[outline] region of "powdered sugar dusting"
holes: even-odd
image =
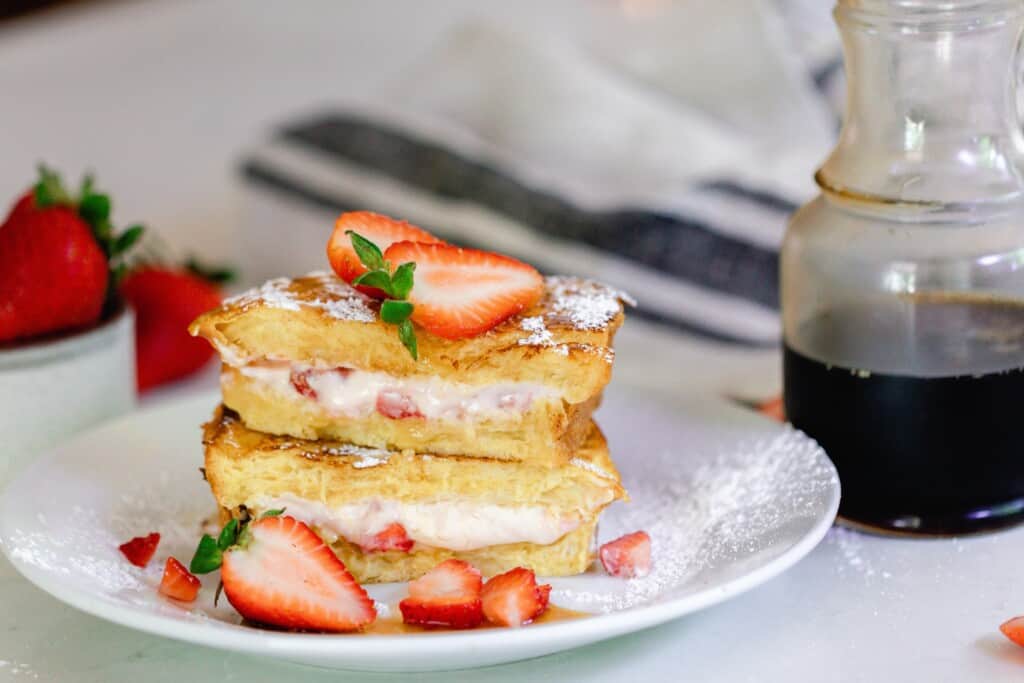
[[[225,300],[223,305],[239,307],[244,311],[252,307],[259,306],[295,311],[307,308],[319,309],[334,319],[356,322],[375,322],[378,315],[371,306],[372,300],[356,290],[330,272],[314,271],[300,278],[278,278],[267,281],[261,286]]]
[[[616,507],[603,524],[602,542],[641,528],[652,536],[653,569],[648,576],[623,582],[609,577],[596,577],[590,580],[598,589],[556,588],[556,595],[576,608],[606,612],[620,610],[662,598],[700,590],[700,575],[738,558],[774,551],[777,555],[786,549],[773,547],[771,541],[797,518],[815,518],[825,496],[836,484],[834,471],[823,457],[818,445],[791,427],[775,437],[744,444],[740,449],[714,458],[686,476],[671,477],[671,467],[655,467],[660,476],[626,484],[634,503]],[[679,461],[679,453],[664,453],[660,458]]]
[[[572,457],[569,462],[570,465],[580,468],[606,479],[616,479],[615,475],[590,462],[577,457]]]
[[[378,466],[386,463],[391,456],[391,452],[381,449],[362,447],[350,444],[343,444],[328,448],[323,451],[333,455],[350,457],[354,458],[354,462],[351,463],[353,467],[360,469]]]
[[[542,346],[550,346],[554,344],[554,337],[550,330],[547,329],[542,316],[530,316],[522,319],[519,326],[525,331],[530,333],[528,337],[519,340],[519,345]]]
[[[579,330],[602,330],[621,312],[623,302],[635,306],[635,300],[625,293],[595,281],[563,276],[553,276],[546,279],[552,313]]]

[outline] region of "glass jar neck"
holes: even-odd
[[[815,178],[826,193],[877,202],[946,207],[1024,199],[1024,146],[1017,101],[1018,49],[1024,17],[1024,4],[1018,0],[840,0],[834,15],[842,33],[847,79],[847,107],[839,142]]]

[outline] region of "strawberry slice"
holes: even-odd
[[[407,241],[427,243],[444,243],[424,230],[412,224],[368,211],[342,213],[336,221],[335,227],[327,245],[327,256],[333,270],[340,278],[350,283],[360,275],[367,271],[352,246],[351,239],[346,231],[352,231],[374,243],[383,252],[394,242]],[[356,289],[376,298],[385,298],[385,293],[376,288],[360,285]]]
[[[165,565],[165,569],[159,588],[159,593],[174,599],[186,602],[190,602],[195,600],[202,584],[199,579],[191,573],[174,557],[169,557]]]
[[[503,574],[491,578],[483,587],[481,595],[484,615],[489,622],[499,625],[517,627],[527,624],[542,614],[547,608],[551,586],[547,584],[538,585],[533,571],[523,567],[517,567]]]
[[[491,329],[503,321],[536,303],[544,291],[543,279],[534,267],[509,257],[489,252],[461,248],[445,244],[425,244],[405,241],[393,244],[384,252],[385,258],[394,265],[411,261],[416,263],[415,280],[409,299],[414,305],[411,320],[430,332],[446,339],[459,339],[474,336]]]
[[[483,621],[481,594],[482,581],[480,573],[475,567],[461,560],[448,559],[409,584],[409,597],[401,601],[399,606],[405,623],[431,627],[470,628],[477,626]]]
[[[1007,621],[1000,625],[1000,630],[1006,637],[1017,645],[1024,646],[1024,616],[1017,616]]]
[[[145,536],[135,537],[119,546],[119,549],[128,560],[132,564],[138,567],[145,567],[154,555],[160,540],[160,533],[153,532]]]
[[[237,543],[222,554],[221,578],[227,598],[242,616],[253,621],[294,629],[340,632],[358,630],[374,621],[376,614],[373,602],[327,545],[305,524],[289,516],[262,517],[248,525],[239,538]]]
[[[649,535],[641,530],[623,536],[601,546],[599,552],[601,562],[608,574],[622,578],[637,578],[645,576],[651,571],[651,543]]]
[[[380,552],[396,550],[409,553],[415,542],[409,538],[404,527],[400,523],[394,522],[367,540],[359,545],[364,552]]]
[[[423,417],[416,404],[409,396],[397,390],[391,389],[384,389],[378,395],[376,401],[376,409],[381,415],[393,419],[400,419],[416,417]]]

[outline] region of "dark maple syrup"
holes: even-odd
[[[784,351],[785,409],[793,424],[817,440],[837,466],[842,484],[841,516],[858,523],[885,530],[940,534],[966,533],[997,528],[1024,521],[1024,307],[1020,303],[966,295],[934,294],[900,298],[891,305],[839,310],[813,319],[800,328],[801,347],[816,350],[822,357],[813,357],[787,344]],[[853,357],[861,362],[842,362]]]

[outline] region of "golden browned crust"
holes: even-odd
[[[331,367],[340,366],[384,372],[397,377],[432,376],[468,384],[485,385],[500,382],[531,382],[554,388],[569,404],[584,402],[600,392],[610,379],[613,336],[623,322],[622,294],[595,282],[572,278],[548,278],[546,292],[538,304],[481,335],[463,340],[447,340],[417,329],[419,360],[415,362],[399,341],[394,328],[380,321],[377,302],[365,297],[331,274],[317,273],[298,278],[272,280],[260,288],[226,301],[222,306],[199,317],[190,327],[191,334],[209,339],[228,364],[236,365],[267,358]]]
[[[248,428],[272,434],[288,435],[303,439],[326,439],[391,450],[414,450],[441,455],[466,455],[553,465],[564,464],[589,435],[591,415],[600,402],[600,393],[579,404],[567,404],[559,398],[536,401],[526,413],[466,420],[430,419],[418,418],[392,419],[375,412],[364,417],[348,417],[331,412],[322,404],[292,391],[282,392],[229,366],[224,366],[221,384],[224,404],[239,414]]]
[[[235,414],[221,407],[204,427],[205,473],[218,504],[230,510],[262,496],[292,495],[334,507],[373,497],[404,502],[422,502],[458,498],[512,506],[537,505],[586,519],[614,500],[625,496],[618,473],[611,461],[603,435],[593,422],[587,441],[562,468],[474,457],[423,455],[410,451],[398,452],[373,451],[331,441],[306,441],[260,433],[246,428]]]

